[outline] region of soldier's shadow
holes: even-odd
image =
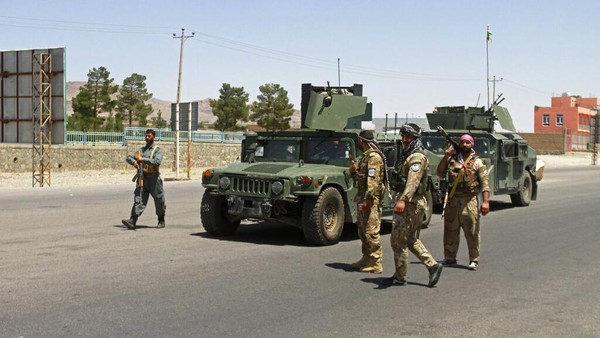
[[[426,284],[416,282],[412,282],[408,281],[406,285],[400,286],[402,285],[394,285],[392,282],[391,277],[377,277],[373,278],[364,278],[360,280],[364,282],[373,284],[377,287],[373,288],[376,290],[382,290],[387,289],[391,287],[406,287],[412,285],[425,287],[429,288],[430,287]]]
[[[142,225],[137,225],[136,224],[135,229],[130,229],[125,226],[126,225],[120,224],[118,225],[113,225],[113,227],[122,229],[123,230],[131,230],[150,229],[160,229],[156,226],[151,226],[140,224]]]

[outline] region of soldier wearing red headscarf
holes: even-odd
[[[468,134],[460,136],[459,149],[455,150],[451,145],[446,149],[444,157],[440,162],[437,168],[437,175],[444,176],[447,172],[450,190],[446,207],[444,213],[444,252],[445,258],[442,264],[451,266],[456,265],[459,245],[460,230],[462,227],[467,244],[469,255],[468,270],[477,270],[479,266],[480,252],[480,215],[486,215],[489,211],[489,186],[486,165],[477,155],[474,150],[474,138]],[[478,196],[481,192],[482,202],[480,206]]]

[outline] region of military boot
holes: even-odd
[[[124,219],[122,220],[122,224],[126,226],[127,228],[131,230],[135,230],[137,219],[137,217],[132,217],[129,219]]]
[[[157,228],[164,228],[165,226],[165,221],[164,216],[160,216],[159,215],[158,220]]]
[[[443,267],[443,265],[439,263],[430,268],[429,271],[429,281],[428,286],[431,287],[435,286],[439,280]]]
[[[363,255],[360,260],[351,264],[351,267],[356,270],[360,270],[363,266],[365,266],[369,259],[369,257],[365,255]]]
[[[377,274],[382,273],[383,269],[382,262],[381,258],[376,258],[368,257],[366,264],[362,267],[361,267],[359,271],[364,272],[371,273],[375,273]]]

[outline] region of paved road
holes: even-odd
[[[436,289],[426,288],[427,270],[411,255],[408,286],[388,286],[381,282],[394,271],[389,239],[390,225],[384,226],[384,275],[372,275],[350,272],[348,263],[359,258],[360,252],[355,227],[346,228],[338,246],[312,247],[305,244],[300,230],[269,224],[242,226],[237,235],[227,240],[208,237],[199,223],[198,208],[203,190],[198,182],[167,182],[167,229],[154,229],[156,221],[152,204],[140,220],[141,230],[129,231],[120,226],[120,219],[127,217],[132,199],[132,185],[0,190],[0,337],[151,337],[259,337],[472,336],[597,336],[600,332],[599,280],[600,234],[598,212],[600,168],[587,166],[564,169],[548,169],[540,185],[539,198],[526,208],[513,208],[505,197],[493,201],[491,213],[483,219],[481,269],[475,273],[462,268],[446,268]],[[442,223],[438,214],[421,237],[434,256],[441,259]],[[468,263],[464,239],[458,263]]]

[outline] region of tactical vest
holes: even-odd
[[[475,161],[480,158],[476,154],[472,154],[465,165],[461,164],[456,157],[453,157],[448,165],[449,183],[452,188],[456,183],[456,192],[477,192],[481,184],[475,167]]]
[[[390,189],[396,192],[402,193],[405,189],[408,176],[408,172],[409,168],[408,164],[405,160],[403,163],[397,163],[391,171],[390,176]],[[427,192],[427,179],[429,175],[429,169],[427,165],[421,179],[416,194],[423,195]],[[420,153],[426,156],[424,150],[418,149],[413,153]]]
[[[366,193],[368,189],[367,185],[368,179],[368,164],[371,153],[376,153],[381,159],[384,164],[384,156],[378,151],[369,149],[365,152],[359,162],[358,167],[354,174],[354,187],[358,188],[358,194],[362,194]],[[382,181],[379,186],[374,189],[377,195],[381,196],[385,190],[384,177],[382,177]],[[381,171],[380,175],[385,175],[385,173]],[[385,170],[385,168],[382,169]]]
[[[145,175],[151,175],[159,173],[159,167],[158,165],[144,164],[142,166],[144,176]],[[158,146],[154,146],[150,154],[149,158],[152,159],[153,159],[155,151],[158,149]]]

